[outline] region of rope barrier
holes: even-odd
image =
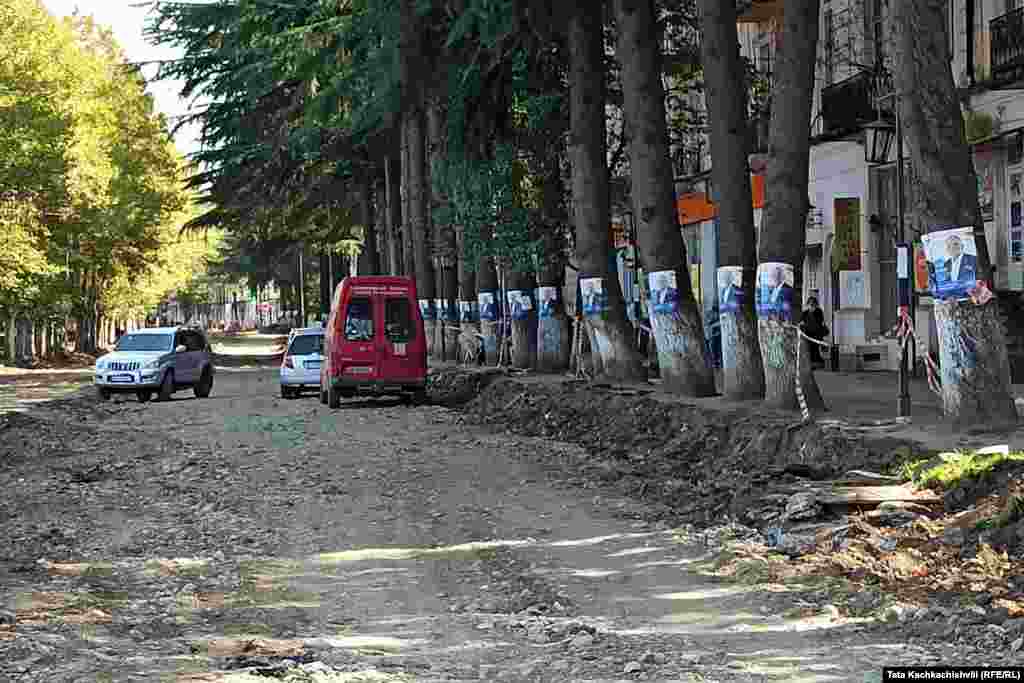
[[[800,408],[803,422],[810,422],[811,418],[810,410],[803,389],[801,379],[801,373],[802,343],[799,342],[801,338],[823,347],[830,347],[828,343],[809,336],[796,324],[788,323],[782,326],[795,329],[797,337],[797,369],[795,375],[795,391]]]
[[[897,337],[900,341],[901,353],[906,353],[908,344],[913,340],[918,354],[924,361],[926,366],[929,389],[938,396],[942,397],[941,385],[938,366],[933,359],[928,349],[915,333],[912,320],[906,307],[901,307],[897,327]]]

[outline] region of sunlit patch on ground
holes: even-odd
[[[285,683],[408,683],[414,680],[412,676],[405,674],[368,670],[349,672],[342,672],[325,669],[321,670],[307,667],[297,667],[292,670],[270,678],[246,672],[233,673],[229,672],[180,675],[173,683],[268,683],[268,681],[281,681]]]
[[[15,612],[16,624],[20,626],[41,626],[56,622],[75,625],[106,624],[113,622],[111,607],[116,606],[123,601],[85,593],[41,592],[33,592],[17,596],[15,603]]]
[[[658,547],[642,547],[638,548],[635,548],[618,551],[607,556],[611,558],[624,557],[653,553],[664,550],[664,548]]]
[[[50,575],[74,577],[81,576],[110,576],[113,572],[113,564],[103,562],[97,563],[58,563],[40,559],[39,563]]]
[[[92,381],[92,373],[77,372],[59,376],[19,375],[0,378],[0,394],[0,413],[7,411],[25,410],[34,404],[66,398],[88,387]]]
[[[486,553],[500,548],[529,546],[536,545],[536,541],[516,540],[509,541],[477,542],[430,548],[369,548],[318,554],[315,559],[325,565],[353,562],[372,561],[398,561],[424,559],[475,559],[482,553]]]
[[[210,560],[201,558],[157,558],[146,562],[146,572],[164,577],[179,576],[199,576],[210,566]]]

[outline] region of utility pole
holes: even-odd
[[[303,259],[304,243],[300,241],[299,246],[298,260],[299,272],[299,280],[298,284],[299,294],[299,305],[300,327],[305,327],[306,322],[304,292],[304,268]]]

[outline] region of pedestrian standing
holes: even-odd
[[[825,324],[823,312],[818,303],[817,298],[812,296],[807,300],[807,308],[802,312],[800,324],[801,329],[808,337],[819,342],[829,335],[830,331]],[[821,353],[821,345],[809,342],[812,366],[821,367],[825,366]]]

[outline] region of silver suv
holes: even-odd
[[[198,398],[208,398],[213,386],[214,367],[211,356],[211,348],[201,327],[172,327],[140,329],[125,333],[118,341],[114,351],[97,359],[95,370],[95,385],[100,399],[107,400],[114,393],[135,393],[140,402],[147,402],[156,393],[159,400],[168,401],[175,391],[191,387]]]

